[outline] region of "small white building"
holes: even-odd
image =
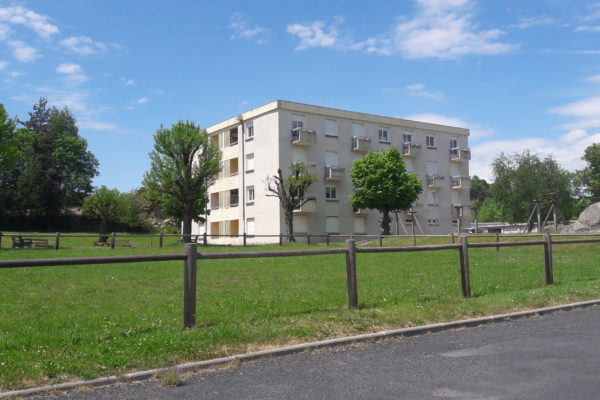
[[[470,224],[469,179],[469,166],[470,154],[467,129],[277,100],[207,128],[212,141],[219,146],[223,154],[223,168],[218,180],[210,189],[207,223],[193,226],[192,234],[203,234],[206,230],[209,242],[241,244],[241,238],[210,236],[215,235],[248,235],[248,243],[278,242],[278,234],[287,232],[277,197],[267,197],[266,178],[275,174],[279,167],[286,175],[292,162],[303,161],[317,178],[310,188],[309,196],[317,198],[294,213],[294,233],[315,235],[334,234],[379,234],[381,214],[375,210],[354,209],[349,199],[352,188],[349,173],[352,162],[371,150],[384,150],[394,145],[403,154],[408,171],[417,174],[423,185],[423,193],[413,205],[416,234],[448,234]],[[403,212],[393,217],[392,232],[399,234],[411,234],[412,215]],[[275,235],[269,239],[258,235]]]

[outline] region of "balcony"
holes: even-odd
[[[450,149],[450,160],[458,162],[467,161],[471,159],[471,154],[470,149],[466,148],[455,147]]]
[[[296,128],[291,130],[291,140],[292,144],[302,146],[308,146],[312,145],[316,143],[316,131],[312,130],[307,130],[303,128]]]
[[[297,215],[308,214],[316,212],[316,201],[314,200],[310,200],[299,208],[294,210],[294,214]]]
[[[427,187],[430,188],[439,188],[443,179],[444,178],[435,174],[429,174],[426,179]]]
[[[335,166],[325,166],[325,178],[323,178],[327,181],[340,181],[344,175],[345,169],[346,168]]]
[[[357,216],[365,216],[368,214],[368,210],[366,209],[361,208],[353,207],[353,214]]]
[[[451,189],[455,190],[459,190],[469,188],[470,179],[466,177],[454,176],[453,175],[450,179],[450,185]]]
[[[372,148],[371,143],[371,139],[369,138],[364,137],[360,136],[354,136],[352,139],[352,151],[359,152],[367,152],[371,150]]]
[[[405,142],[403,145],[402,149],[402,153],[404,157],[414,157],[420,153],[421,145],[412,143],[410,142]]]

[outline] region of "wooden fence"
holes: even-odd
[[[458,250],[460,273],[460,280],[463,297],[467,298],[471,297],[471,289],[469,271],[469,248],[479,248],[523,246],[543,246],[544,254],[545,280],[546,284],[553,284],[552,244],[596,243],[600,243],[600,239],[591,239],[553,240],[552,235],[546,234],[544,240],[528,241],[481,243],[469,243],[468,236],[460,236],[460,244],[451,244],[405,247],[357,247],[354,239],[346,240],[346,248],[333,248],[273,251],[198,253],[198,244],[190,243],[186,244],[184,254],[137,255],[94,257],[5,260],[0,260],[0,269],[7,268],[35,267],[96,264],[166,261],[184,260],[183,284],[183,324],[186,328],[195,326],[196,314],[196,279],[197,263],[202,260],[221,259],[310,256],[344,254],[346,261],[346,280],[348,309],[354,309],[358,304],[358,290],[356,266],[356,253],[376,253],[452,250]]]

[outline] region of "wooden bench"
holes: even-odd
[[[12,247],[15,248],[54,248],[55,246],[54,244],[49,242],[48,239],[34,238],[25,238],[19,235],[20,236],[12,236]]]

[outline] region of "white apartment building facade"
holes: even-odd
[[[267,196],[266,178],[275,174],[279,167],[285,176],[293,162],[303,161],[317,178],[309,190],[309,196],[316,198],[294,213],[294,232],[300,234],[379,234],[381,215],[375,210],[354,209],[348,197],[353,189],[349,176],[351,163],[371,150],[384,150],[394,145],[403,155],[408,171],[417,174],[423,185],[423,192],[412,208],[412,212],[401,212],[392,217],[392,232],[398,234],[411,234],[413,227],[416,234],[448,234],[470,225],[469,176],[470,151],[468,147],[469,130],[465,129],[278,100],[206,128],[212,142],[219,145],[223,154],[223,169],[214,185],[210,189],[207,224],[194,224],[191,234],[207,234],[209,242],[241,244],[242,239],[236,236],[246,234],[248,243],[278,242],[278,235],[288,233],[277,198]],[[260,235],[274,235],[269,238]]]

